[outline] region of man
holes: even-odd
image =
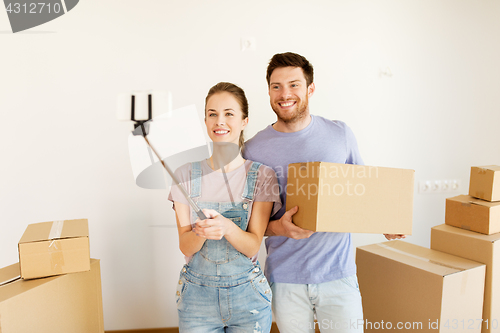
[[[271,106],[277,116],[277,121],[258,133],[245,144],[244,158],[260,162],[271,167],[276,171],[280,185],[283,207],[269,222],[266,232],[266,245],[268,256],[266,261],[265,270],[273,292],[273,310],[278,327],[283,333],[306,332],[314,332],[314,315],[321,332],[363,332],[363,317],[361,299],[357,283],[356,268],[350,233],[334,233],[314,232],[300,228],[293,224],[292,217],[297,211],[297,206],[285,212],[287,169],[289,163],[318,161],[353,164],[363,164],[354,134],[346,124],[340,121],[333,121],[310,114],[308,102],[315,90],[313,79],[313,68],[307,59],[300,55],[292,53],[275,54],[267,67],[267,79]],[[404,235],[386,235],[386,239],[404,238]]]

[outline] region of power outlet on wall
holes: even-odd
[[[256,41],[255,37],[242,37],[240,41],[240,48],[241,52],[248,51],[246,50],[255,51],[256,49]]]
[[[452,179],[450,180],[429,180],[419,181],[419,189],[418,193],[422,194],[443,193],[450,193],[455,192],[461,189],[461,179]]]

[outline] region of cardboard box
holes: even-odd
[[[484,235],[471,231],[461,229],[443,224],[432,228],[431,231],[431,248],[444,252],[486,264],[486,270],[483,319],[483,333],[490,332],[500,332],[500,234]]]
[[[403,234],[411,235],[412,231],[414,170],[319,162],[309,162],[307,163],[296,163],[288,165],[288,174],[286,207],[287,211],[297,205],[300,209],[293,217],[293,222],[302,228],[314,231],[329,232],[338,232]]]
[[[90,264],[91,270],[86,272],[63,275],[39,279],[29,280],[20,279],[2,284],[2,281],[11,280],[20,275],[19,264],[0,269],[0,333],[104,333],[102,297],[99,260],[92,259]]]
[[[446,199],[446,207],[445,224],[464,229],[478,232],[489,235],[489,234],[500,233],[500,202],[489,202],[466,195],[461,195]]]
[[[490,166],[474,167],[471,168],[469,191],[469,195],[477,198],[489,201],[500,201],[500,166],[492,165],[488,165]]]
[[[21,277],[25,279],[37,278],[69,273],[86,271],[90,270],[90,259],[88,221],[85,219],[71,220],[37,223],[28,225],[18,245],[19,249],[19,256],[21,271]]]
[[[481,332],[480,323],[473,320],[481,317],[482,313],[485,271],[486,265],[401,241],[392,241],[379,244],[358,247],[356,255],[359,285],[362,298],[365,323],[365,332],[377,332],[381,330],[401,330],[417,332]],[[472,319],[474,324],[468,327]],[[453,327],[456,320],[457,326]]]

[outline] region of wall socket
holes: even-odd
[[[433,180],[419,181],[419,189],[418,193],[422,194],[441,193],[448,193],[455,192],[461,190],[461,179],[452,179],[450,180]]]
[[[248,50],[253,51],[257,50],[256,49],[256,38],[254,37],[241,37],[240,42],[240,48],[241,52],[244,52]]]

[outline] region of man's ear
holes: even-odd
[[[313,81],[309,86],[308,89],[308,95],[309,99],[314,93],[315,91],[315,85]]]

